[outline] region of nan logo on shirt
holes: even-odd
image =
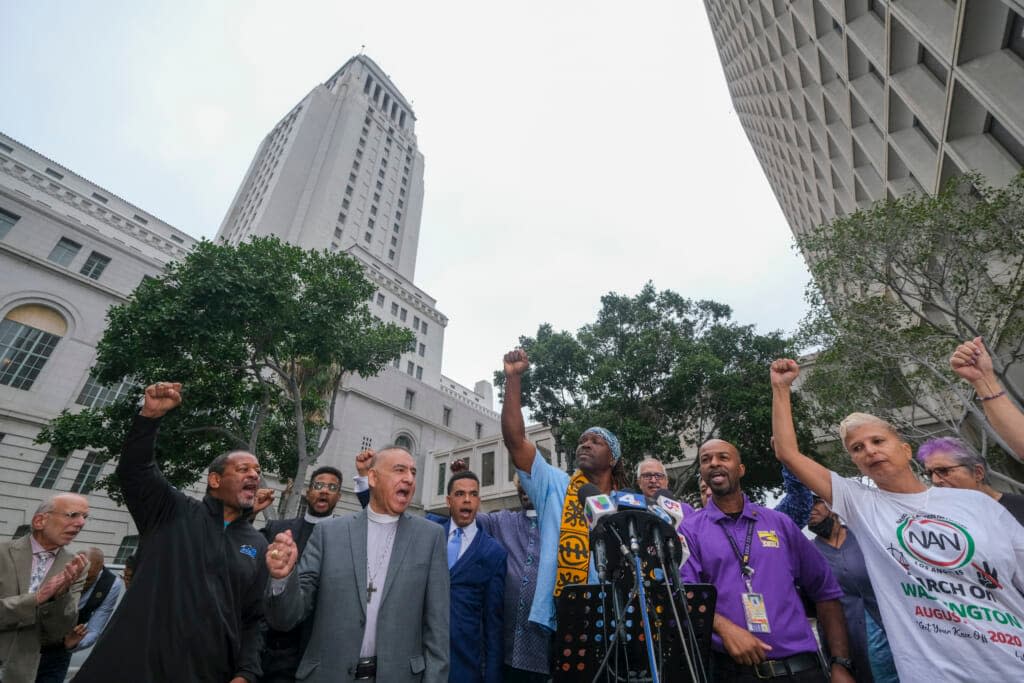
[[[765,531],[758,531],[757,534],[762,546],[766,548],[779,548],[779,538],[777,532],[774,530],[767,530]]]
[[[950,570],[959,568],[969,563],[975,553],[975,544],[972,537],[963,526],[945,518],[934,515],[914,515],[903,520],[895,530],[900,545],[907,553],[920,562],[941,569]]]

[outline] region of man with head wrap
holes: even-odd
[[[588,528],[576,494],[585,483],[595,484],[601,492],[606,494],[625,487],[626,477],[621,461],[621,448],[617,437],[604,427],[591,427],[580,436],[576,452],[577,469],[571,476],[546,462],[533,443],[527,440],[521,406],[521,376],[529,367],[529,361],[524,350],[516,349],[504,355],[505,393],[501,420],[503,440],[517,468],[522,486],[537,510],[541,549],[538,565],[537,585],[530,613],[530,621],[553,631],[556,625],[554,600],[568,584],[597,583],[596,572],[590,562]]]

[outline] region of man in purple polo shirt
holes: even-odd
[[[745,472],[738,450],[730,443],[716,439],[704,443],[699,450],[700,475],[712,491],[707,507],[683,520],[680,530],[689,542],[691,556],[680,571],[683,581],[714,583],[719,594],[713,628],[712,680],[744,683],[772,677],[781,681],[817,682],[829,680],[817,653],[817,643],[809,624],[797,588],[814,604],[832,656],[831,679],[834,683],[853,683],[844,617],[839,599],[844,595],[823,558],[787,515],[752,503],[743,493],[739,482]]]

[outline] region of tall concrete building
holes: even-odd
[[[467,388],[442,374],[442,354],[447,318],[437,309],[435,300],[414,284],[424,190],[424,159],[417,146],[415,116],[409,103],[379,66],[363,54],[353,58],[296,104],[263,139],[220,227],[217,239],[231,245],[255,236],[274,235],[304,248],[348,253],[364,263],[366,275],[378,286],[370,308],[379,319],[408,327],[416,336],[416,346],[375,379],[353,378],[340,394],[335,413],[335,432],[321,462],[338,466],[348,475],[354,474],[353,457],[362,447],[400,443],[411,450],[423,471],[428,451],[445,449],[498,432],[498,416],[493,409],[492,387],[486,380]]]
[[[704,0],[735,109],[787,219],[796,234],[884,198],[916,192],[934,193],[946,179],[974,169],[998,186],[1005,183],[1024,166],[1024,5],[1018,0]]]
[[[193,238],[112,193],[12,139],[0,133],[0,537],[7,538],[28,532],[33,512],[41,500],[53,492],[72,491],[88,495],[92,514],[77,542],[102,547],[110,559],[121,561],[135,549],[136,533],[126,511],[104,495],[91,493],[95,481],[114,467],[98,463],[96,456],[84,450],[66,454],[34,440],[42,426],[63,411],[99,406],[116,399],[124,387],[103,388],[89,374],[95,358],[95,346],[104,332],[107,308],[123,302],[144,277],[158,275],[169,261],[184,257],[196,242]]]
[[[350,492],[356,452],[398,442],[415,454],[422,472],[430,451],[448,449],[498,433],[491,383],[481,380],[472,389],[442,375],[441,366],[446,317],[437,310],[434,299],[413,284],[423,193],[423,158],[417,150],[412,109],[384,73],[366,56],[354,58],[300,102],[264,140],[224,220],[218,237],[233,244],[252,235],[276,234],[304,248],[344,250],[360,259],[378,288],[369,306],[381,319],[405,325],[416,333],[416,347],[376,378],[350,380],[338,399],[331,445],[319,463],[338,466],[347,474],[341,511],[356,505]],[[75,411],[113,401],[126,387],[102,388],[89,376],[109,307],[124,302],[145,276],[158,276],[168,262],[185,257],[197,240],[11,138],[0,134],[0,538],[26,534],[38,502],[55,491],[73,491],[89,495],[92,516],[75,545],[96,545],[119,563],[134,551],[139,537],[126,510],[92,488],[97,479],[114,468],[86,450],[67,454],[34,440],[42,427],[63,410]]]

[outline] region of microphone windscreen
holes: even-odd
[[[600,494],[600,489],[594,484],[589,482],[581,486],[578,492],[578,500],[581,506],[585,508],[587,498],[591,497],[591,496]]]

